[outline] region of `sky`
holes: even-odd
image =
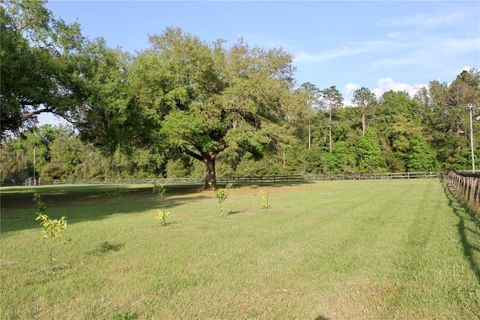
[[[412,1],[394,2],[390,1],[282,2],[265,1],[225,2],[98,1],[51,1],[46,4],[54,15],[68,22],[80,22],[82,33],[91,39],[103,37],[110,47],[118,47],[133,53],[149,48],[148,35],[161,33],[169,26],[179,27],[184,31],[210,42],[220,39],[226,40],[226,45],[232,45],[242,37],[248,44],[268,48],[281,47],[292,55],[298,84],[309,81],[322,88],[334,85],[341,91],[347,103],[352,97],[353,90],[365,85],[379,96],[387,90],[403,90],[412,94],[433,79],[450,83],[461,70],[480,67],[480,2]],[[51,115],[45,115],[40,118],[41,123],[57,122]]]

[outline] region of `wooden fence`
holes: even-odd
[[[237,184],[280,183],[295,183],[319,181],[344,180],[355,180],[404,179],[437,178],[441,175],[436,172],[403,172],[401,173],[379,173],[357,174],[324,174],[292,175],[278,175],[256,176],[238,176],[217,177],[217,183],[222,184],[226,184],[230,183]],[[39,183],[41,180],[37,180],[38,185],[43,184],[151,184],[156,183],[169,185],[176,184],[188,184],[201,185],[205,182],[204,178],[147,178],[143,179],[133,178],[128,179],[102,179],[88,180],[74,179],[54,180],[49,183]],[[33,179],[27,179],[22,181],[13,181],[15,182],[5,181],[1,182],[0,185],[20,185],[31,186]]]
[[[380,173],[358,174],[339,174],[295,175],[279,175],[257,176],[233,176],[217,177],[217,183],[222,184],[246,184],[269,183],[295,183],[332,180],[367,180],[390,179],[409,179],[432,178],[437,178],[441,176],[435,172],[406,172],[404,173]],[[137,179],[134,178],[130,179],[81,180],[54,180],[52,184],[151,184],[155,183],[164,184],[204,184],[205,180],[202,178],[159,178]]]
[[[329,180],[365,180],[388,179],[409,179],[432,178],[438,178],[440,175],[436,172],[402,172],[400,173],[379,173],[357,174],[325,174],[313,175],[310,180],[316,181]]]
[[[461,173],[454,170],[449,170],[443,173],[443,178],[452,193],[453,193],[459,198],[466,202],[469,206],[479,214],[480,214],[480,174],[478,174],[463,172]]]

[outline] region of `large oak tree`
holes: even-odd
[[[118,138],[118,144],[137,144],[154,148],[167,148],[167,152],[176,153],[180,152],[204,163],[206,172],[205,188],[216,188],[215,162],[218,155],[228,148],[230,154],[247,150],[254,154],[262,154],[268,149],[274,149],[285,143],[289,132],[295,128],[287,125],[305,114],[306,103],[294,93],[292,71],[291,56],[278,49],[267,50],[251,47],[240,41],[228,49],[221,40],[210,44],[194,36],[184,33],[179,29],[169,28],[163,34],[150,37],[151,47],[125,65],[124,81],[114,81],[121,90],[114,90],[113,95],[121,98],[93,102],[84,119],[83,131],[92,133],[91,137],[99,143]],[[94,135],[100,131],[112,132],[99,140]]]

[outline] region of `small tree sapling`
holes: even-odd
[[[53,256],[53,245],[55,241],[65,244],[69,239],[63,237],[64,232],[67,227],[67,218],[64,216],[58,219],[51,219],[46,213],[46,207],[45,203],[41,201],[41,196],[37,192],[34,196],[34,200],[37,205],[37,217],[34,221],[39,221],[42,228],[43,234],[43,239],[48,241],[49,245],[48,250],[48,259],[50,268],[51,268],[55,259]]]
[[[261,203],[261,207],[262,209],[266,209],[270,208],[270,205],[268,197],[268,192],[264,192],[263,190],[260,190]]]
[[[232,185],[233,184],[229,184],[224,188],[220,189],[216,192],[215,196],[218,202],[218,206],[219,214],[222,215],[224,214],[224,210],[223,203],[228,197],[229,196]]]

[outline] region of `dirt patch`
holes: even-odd
[[[14,260],[10,260],[0,259],[0,266],[11,265],[15,264],[16,262]]]

